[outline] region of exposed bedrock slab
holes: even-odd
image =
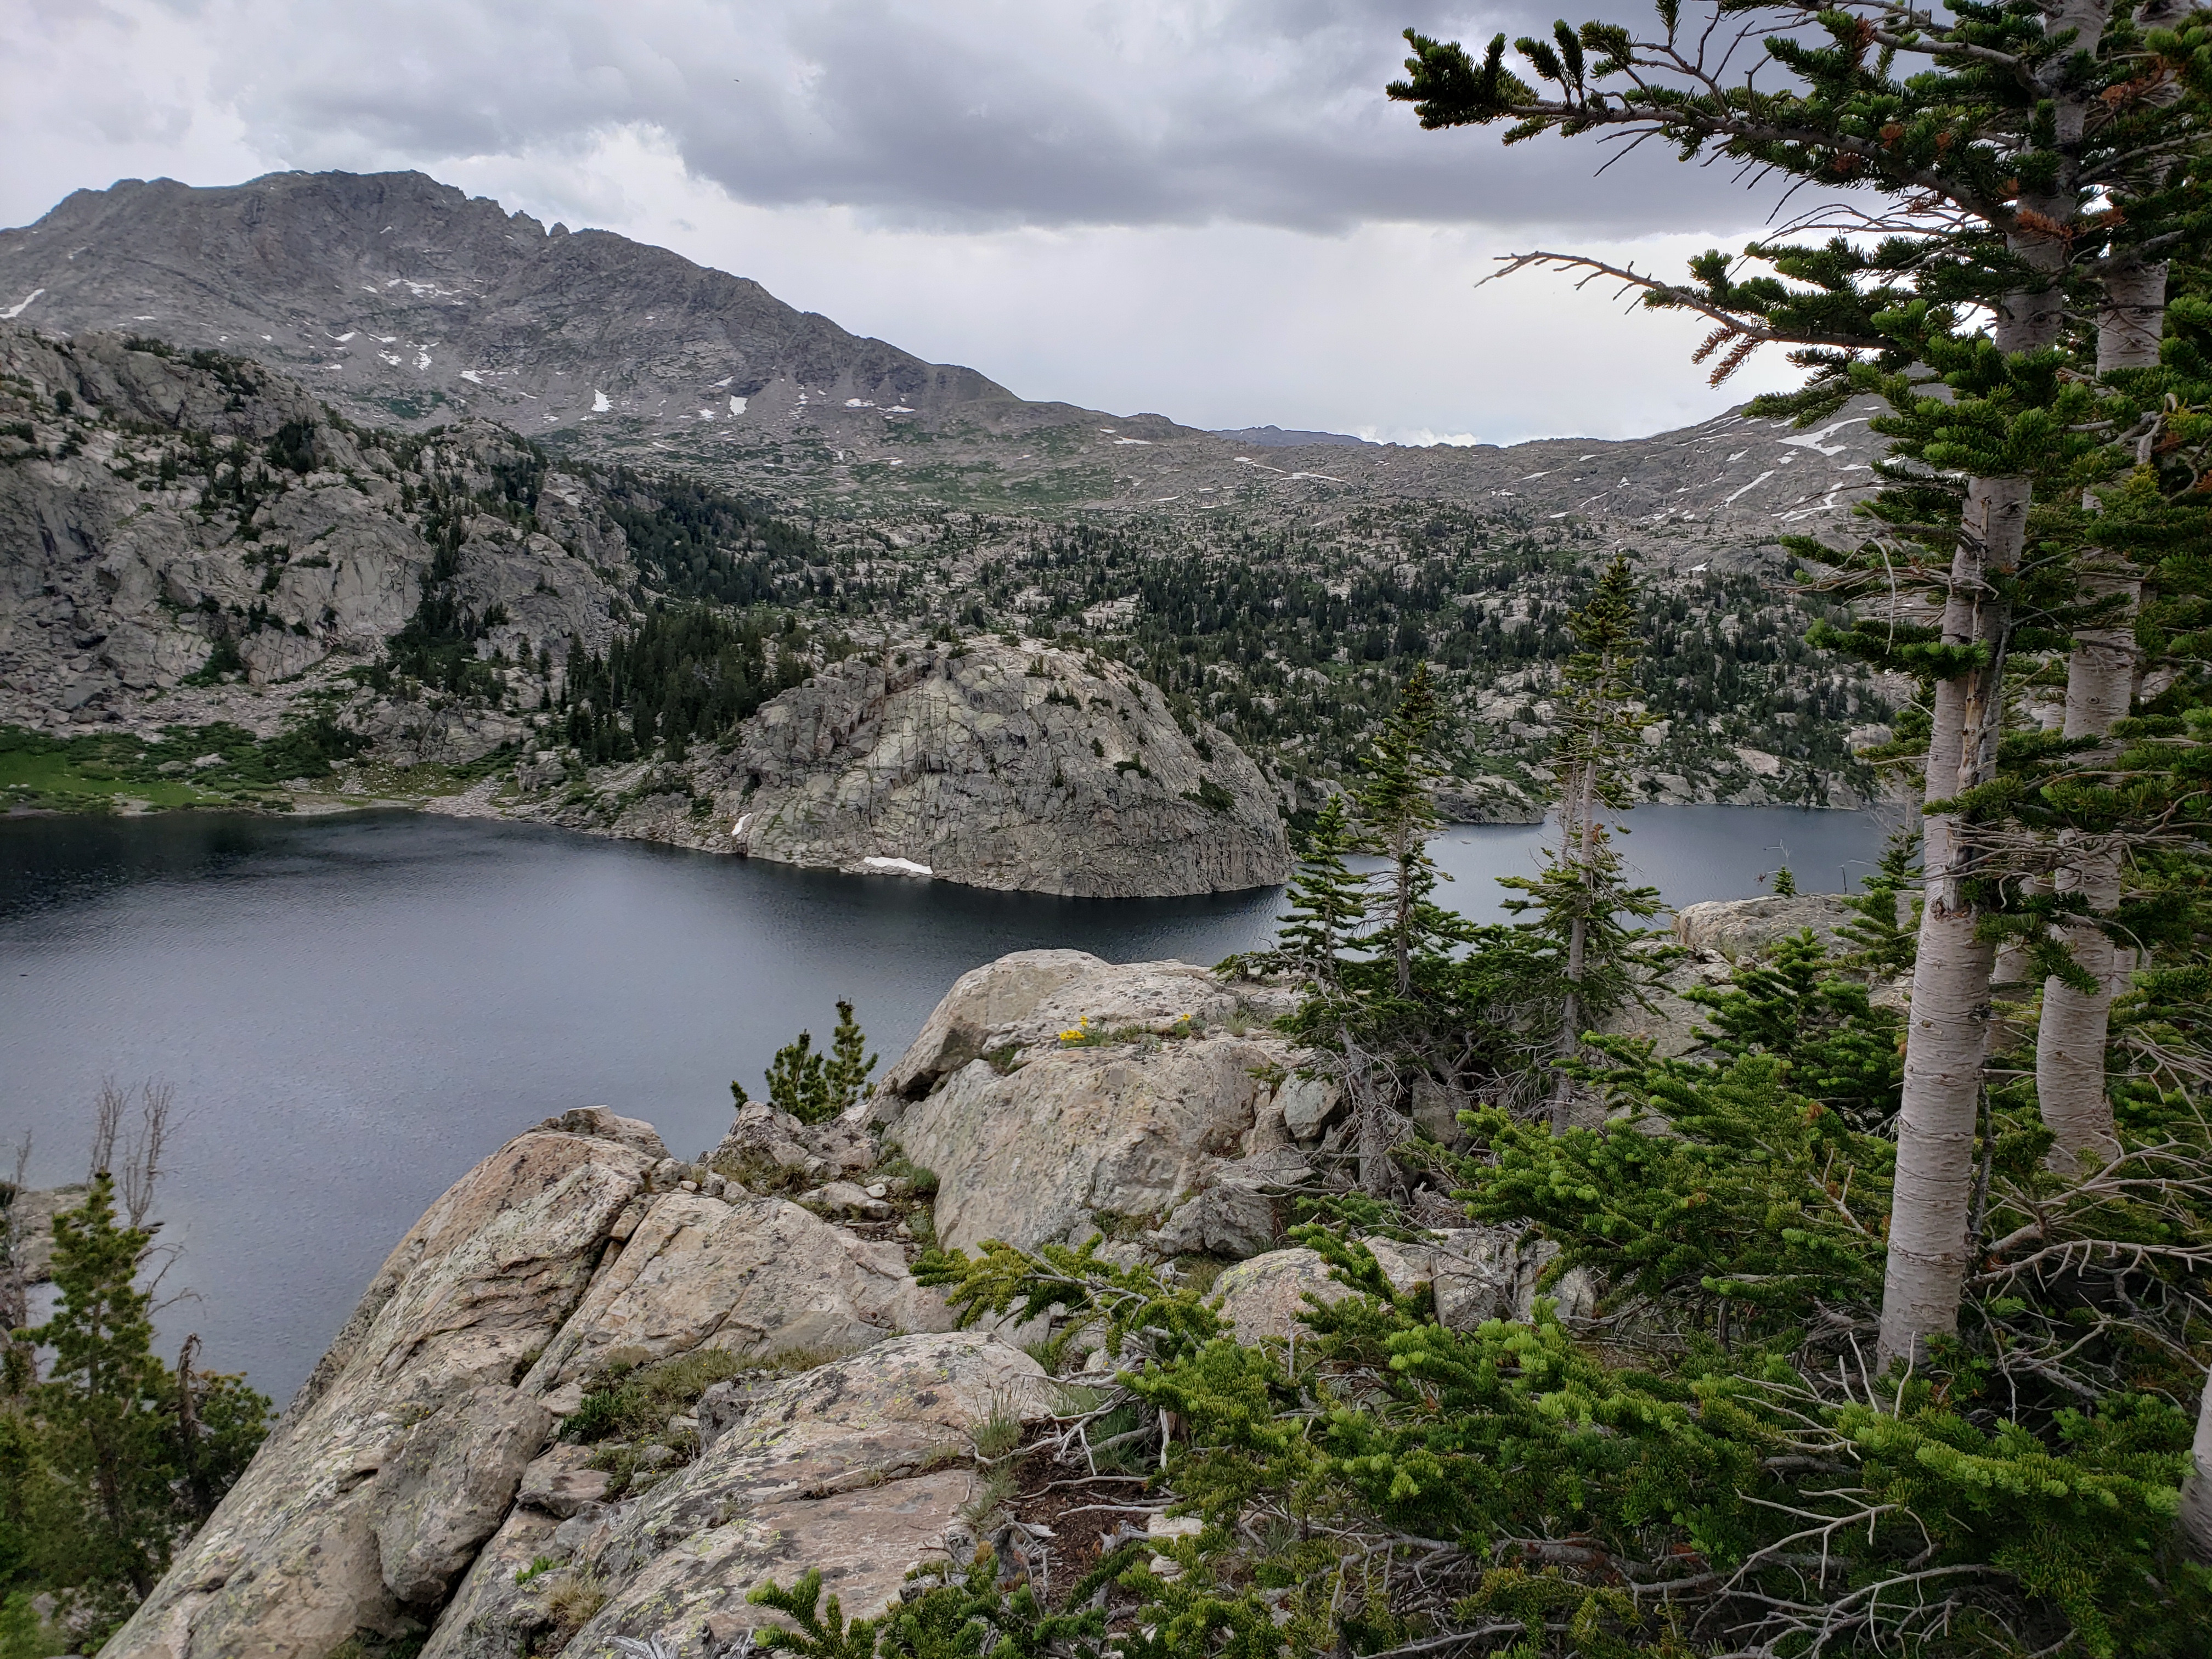
[[[1291,860],[1275,797],[1258,769],[1226,735],[1209,726],[1185,734],[1157,687],[1121,665],[1056,648],[1023,649],[984,638],[952,649],[912,647],[884,663],[849,659],[770,702],[746,725],[715,798],[738,850],[776,862],[1085,896],[1176,896],[1271,885],[1286,879]]]

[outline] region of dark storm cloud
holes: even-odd
[[[1402,59],[1405,24],[1474,41],[1545,26],[1541,11],[1506,8],[1456,15],[1402,0],[1198,0],[1154,5],[878,0],[361,0],[339,9],[241,2],[219,14],[233,27],[221,89],[257,143],[302,165],[418,164],[451,157],[580,149],[613,126],[658,128],[692,173],[762,206],[838,204],[895,223],[945,228],[1193,224],[1231,221],[1327,232],[1363,221],[1601,226],[1614,235],[1757,216],[1724,170],[1685,167],[1656,149],[1592,179],[1608,150],[1588,140],[1502,147],[1494,131],[1422,134],[1412,112],[1382,94]]]

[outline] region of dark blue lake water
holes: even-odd
[[[772,1052],[804,1025],[824,1035],[847,995],[884,1056],[895,1057],[959,973],[1012,950],[1067,945],[1122,962],[1173,957],[1207,963],[1267,939],[1280,904],[1279,890],[1190,900],[1103,901],[987,893],[940,883],[824,875],[636,843],[402,812],[315,819],[179,815],[130,820],[0,819],[0,1146],[31,1132],[34,1185],[82,1178],[88,1101],[101,1079],[173,1083],[180,1116],[161,1210],[179,1255],[163,1289],[198,1292],[162,1313],[165,1340],[199,1331],[209,1365],[242,1370],[281,1402],[307,1371],[387,1251],[430,1200],[479,1157],[548,1113],[599,1102],[654,1122],[678,1156],[696,1156],[723,1131],[733,1076],[754,1089]],[[1630,862],[1674,904],[1752,895],[1785,855],[1805,890],[1834,890],[1870,866],[1886,831],[1870,815],[1716,807],[1644,807],[1631,814]],[[1542,828],[1461,828],[1438,839],[1437,854],[1456,878],[1439,896],[1473,916],[1496,916],[1495,876],[1533,871]]]

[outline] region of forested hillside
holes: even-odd
[[[1527,817],[1545,793],[1565,621],[1619,531],[1435,503],[1051,516],[937,512],[793,516],[687,477],[559,456],[486,421],[416,433],[355,426],[256,364],[139,337],[52,343],[19,327],[8,333],[0,503],[19,580],[0,656],[0,716],[19,728],[9,781],[19,801],[282,799],[258,777],[162,774],[186,732],[218,726],[269,740],[305,720],[349,734],[304,782],[349,776],[357,789],[434,793],[550,744],[589,771],[726,737],[767,697],[847,655],[987,631],[1119,657],[1162,686],[1188,730],[1209,721],[1259,760],[1292,817],[1310,813],[1346,770],[1413,663],[1437,666],[1466,810]],[[1822,609],[1780,581],[1778,556],[1720,545],[1686,568],[1678,541],[1645,556],[1644,698],[1653,715],[1632,782],[1644,799],[1856,804],[1872,787],[1848,734],[1888,719],[1883,684],[1858,668],[1812,659],[1801,641]],[[89,788],[56,786],[80,762],[107,774]]]

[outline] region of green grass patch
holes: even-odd
[[[11,726],[0,726],[0,805],[50,811],[105,812],[128,800],[160,809],[238,805],[288,807],[287,781],[328,777],[336,763],[358,751],[368,741],[319,714],[274,738],[262,739],[231,723],[167,726],[156,739],[116,732],[55,737]]]
[[[560,1437],[573,1443],[589,1443],[611,1438],[634,1440],[661,1435],[669,1418],[689,1409],[711,1384],[735,1375],[745,1367],[733,1354],[720,1349],[700,1349],[654,1363],[632,1364],[611,1355],[574,1412],[562,1420]]]

